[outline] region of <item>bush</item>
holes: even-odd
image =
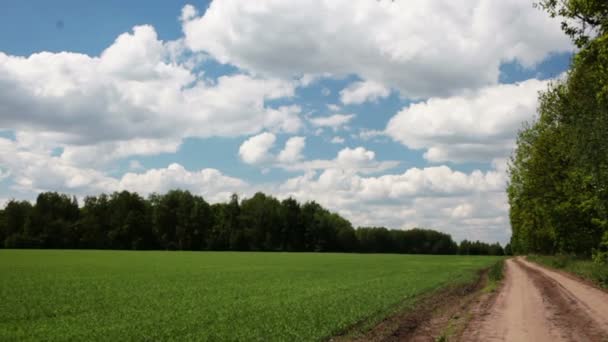
[[[555,255],[554,258],[550,259],[551,260],[550,262],[551,266],[555,267],[556,268],[565,268],[568,264],[572,257],[562,254],[558,254],[560,255]]]
[[[567,255],[545,256],[540,256],[537,255],[533,256],[529,256],[528,259],[541,264],[558,269],[562,269],[566,271],[574,274],[580,277],[591,281],[605,288],[608,288],[608,264],[604,263],[600,263],[587,259],[582,259]]]
[[[598,248],[593,250],[593,261],[598,264],[600,265],[604,265],[608,263],[608,231],[605,231],[602,237],[602,239],[600,243]]]
[[[500,260],[491,266],[488,273],[488,278],[492,281],[499,281],[503,278],[504,264],[504,260]]]

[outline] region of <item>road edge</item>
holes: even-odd
[[[557,268],[534,260],[528,258],[528,255],[523,256],[526,261],[545,269],[558,273],[573,280],[577,281],[601,291],[608,294],[608,287],[603,287],[596,282],[592,280],[561,268]]]
[[[476,277],[471,281],[448,285],[422,295],[412,303],[408,303],[376,324],[369,327],[366,321],[357,323],[340,334],[327,339],[332,342],[393,341],[458,341],[475,313],[474,312],[484,309],[493,302],[502,285],[502,280],[491,280],[489,276],[494,265],[478,271]],[[503,264],[506,258],[496,262]]]

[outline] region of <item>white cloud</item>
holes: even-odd
[[[249,164],[257,165],[263,168],[263,171],[268,171],[270,167],[279,168],[293,172],[302,171],[306,172],[315,170],[332,169],[336,169],[365,174],[378,173],[395,167],[399,165],[399,161],[380,161],[376,160],[375,152],[368,150],[363,147],[350,148],[346,147],[339,151],[334,159],[323,159],[303,160],[303,151],[306,145],[306,138],[299,136],[292,137],[287,140],[283,149],[276,155],[271,151],[275,144],[276,135],[265,132],[252,137],[244,141],[239,148],[239,155],[242,161]]]
[[[304,74],[303,74],[298,78],[297,76],[297,79],[299,86],[304,87],[308,87],[314,84],[322,78],[320,77],[327,76],[327,75]]]
[[[343,144],[345,142],[344,138],[337,136],[336,136],[332,138],[330,142],[334,144]]]
[[[451,208],[450,207],[446,208],[444,208],[444,211],[448,213],[452,218],[470,218],[472,215],[474,210],[474,206],[472,204],[468,203],[463,203]]]
[[[137,160],[130,160],[129,163],[129,169],[134,171],[144,169],[143,165]]]
[[[189,4],[186,4],[182,9],[182,10],[180,18],[181,21],[186,21],[192,19],[198,15],[198,12],[195,7]]]
[[[342,108],[338,105],[334,104],[327,104],[327,107],[330,111],[335,112],[339,111]]]
[[[355,173],[334,168],[325,169],[316,179],[314,173],[308,173],[303,176],[292,178],[285,183],[283,189],[300,190],[312,189],[308,195],[316,196],[323,192],[330,196],[331,190],[339,191],[347,191],[348,195],[339,201],[349,201],[354,203],[360,201],[371,202],[386,199],[400,201],[409,201],[416,197],[459,196],[475,192],[503,192],[506,181],[505,174],[495,171],[482,172],[478,170],[474,171],[469,174],[453,170],[446,166],[407,169],[403,174],[391,174],[374,177],[361,177]]]
[[[305,147],[306,141],[306,137],[297,136],[296,137],[292,137],[288,139],[283,150],[279,154],[277,158],[278,162],[283,163],[297,162],[303,158],[302,152]]]
[[[80,168],[72,165],[59,157],[49,155],[46,151],[32,150],[19,146],[18,142],[7,139],[0,138],[0,165],[11,173],[11,188],[18,192],[36,192],[48,190],[61,191],[70,193],[81,192],[90,192],[95,193],[114,189],[115,181],[101,172],[91,168]]]
[[[536,91],[543,89],[547,82],[530,80],[517,85],[497,85],[501,63],[515,60],[529,68],[553,52],[566,51],[572,47],[560,31],[558,22],[533,9],[529,0],[420,1],[312,0],[307,2],[225,0],[212,2],[203,16],[191,5],[184,6],[181,15],[185,37],[174,41],[161,41],[151,26],[135,26],[132,32],[122,34],[98,56],[67,52],[42,52],[23,57],[0,52],[0,128],[15,134],[15,140],[0,138],[0,177],[15,195],[51,190],[80,195],[127,189],[145,194],[183,187],[213,201],[224,200],[233,192],[248,194],[257,189],[283,197],[292,195],[301,200],[315,200],[351,219],[355,225],[384,225],[392,227],[426,226],[443,230],[458,238],[501,239],[504,243],[508,234],[507,204],[505,199],[506,159],[521,121],[532,118],[536,105]],[[339,92],[342,104],[356,104],[383,99],[395,91],[404,98],[425,100],[402,109],[391,120],[384,131],[361,129],[356,137],[364,140],[386,135],[412,149],[421,149],[429,162],[491,161],[491,171],[460,172],[443,165],[384,173],[398,166],[400,162],[378,160],[375,152],[363,147],[341,149],[333,159],[303,159],[306,137],[292,136],[280,151],[274,149],[278,134],[296,134],[302,129],[302,108],[309,110],[308,104],[292,105],[286,99],[302,100],[294,94],[297,88],[318,84],[317,95],[332,95],[319,79],[354,75],[360,79]],[[248,136],[239,149],[239,158],[268,172],[273,167],[304,174],[287,180],[255,186],[211,168],[191,171],[176,163],[146,171],[134,157],[177,152],[184,138],[213,136],[233,137]],[[339,104],[327,104],[330,116],[307,118],[315,135],[347,128],[355,114],[342,114]],[[242,68],[235,73],[208,79],[202,61],[210,58]],[[121,176],[106,171],[108,164],[123,158],[131,171]],[[343,137],[333,136],[331,143],[344,143]]]
[[[322,117],[308,118],[311,124],[316,127],[327,127],[331,128],[335,131],[343,127],[349,123],[355,116],[354,114],[333,114],[333,115]]]
[[[80,196],[122,190],[136,191],[144,195],[154,192],[162,193],[175,188],[186,189],[203,196],[212,202],[225,201],[232,192],[248,196],[258,189],[282,198],[293,196],[302,201],[314,200],[331,209],[339,212],[357,225],[383,225],[395,228],[421,226],[436,228],[452,234],[458,239],[469,238],[506,241],[508,235],[507,208],[504,190],[506,176],[504,160],[494,160],[494,171],[463,173],[444,166],[422,168],[410,168],[402,173],[373,176],[361,176],[369,171],[386,169],[376,160],[374,153],[361,147],[353,149],[346,148],[339,152],[335,159],[327,161],[320,160],[302,161],[302,170],[307,170],[304,175],[291,178],[282,184],[272,183],[257,187],[213,169],[190,171],[178,164],[172,164],[165,168],[157,168],[136,173],[130,172],[117,178],[93,169],[73,166],[59,156],[50,156],[44,151],[25,151],[16,141],[0,138],[0,164],[13,180],[13,196],[33,198],[37,192],[50,190],[63,192]]]
[[[161,153],[176,153],[181,144],[181,140],[167,139],[131,139],[133,140],[103,142],[92,145],[69,145],[64,147],[60,157],[68,162],[76,165],[101,166],[112,161],[135,155],[144,156],[155,155]]]
[[[309,172],[302,176],[292,178],[283,183],[280,189],[281,196],[292,196],[301,200],[314,200],[352,220],[354,225],[382,225],[395,228],[430,227],[450,233],[457,239],[477,239],[506,242],[510,233],[508,226],[506,197],[504,191],[506,180],[506,173],[500,170],[482,172],[477,170],[470,173],[465,173],[453,170],[446,166],[422,168],[411,168],[400,174],[393,174],[365,177],[349,171],[330,168],[317,173]]]
[[[264,130],[293,133],[301,128],[300,108],[296,106],[270,107],[265,102],[294,96],[295,82],[240,74],[224,75],[212,81],[201,78],[192,71],[192,61],[179,54],[183,44],[178,41],[164,42],[159,40],[153,26],[135,26],[132,33],[124,33],[98,57],[68,52],[55,53],[39,52],[24,58],[0,53],[0,127],[27,135],[41,137],[48,146],[65,148],[66,158],[91,159],[87,154],[92,151],[103,151],[106,156],[126,157],[130,155],[174,152],[184,137],[237,136],[255,134]],[[194,15],[193,8],[184,8],[183,15],[186,19]]]
[[[412,98],[452,95],[464,89],[473,89],[497,83],[502,62],[515,60],[528,67],[540,62],[552,52],[568,51],[572,49],[569,40],[561,31],[558,19],[552,19],[544,12],[534,8],[529,0],[477,0],[461,1],[435,0],[411,2],[403,1],[338,0],[332,1],[316,0],[295,2],[280,0],[259,1],[226,0],[213,2],[202,16],[188,16],[183,23],[186,45],[194,50],[207,52],[222,63],[230,63],[253,73],[285,78],[306,74],[357,75],[364,80],[373,80],[391,88],[398,89],[403,97]]]
[[[367,150],[362,147],[358,147],[354,149],[346,148],[338,152],[337,161],[343,164],[348,164],[352,165],[363,164],[375,160],[375,152]]]
[[[382,98],[387,98],[390,94],[390,90],[382,84],[374,81],[359,81],[351,84],[340,92],[341,102],[345,104],[360,104],[369,101],[377,101]]]
[[[365,141],[368,140],[381,136],[385,135],[385,132],[377,130],[363,129],[362,129],[356,137],[360,139]]]
[[[247,190],[248,184],[242,180],[224,175],[219,170],[207,168],[195,172],[189,171],[179,164],[174,163],[165,168],[148,170],[142,173],[126,173],[118,182],[117,188],[133,191],[146,195],[153,192],[160,193],[164,193],[172,189],[186,189],[198,194],[202,195],[211,202],[226,201],[229,197],[231,193],[235,192],[243,194]]]
[[[287,163],[279,163],[275,165],[289,171],[307,171],[330,169],[334,169],[351,172],[365,174],[376,173],[391,169],[399,165],[399,161],[379,161],[375,159],[375,152],[366,149],[362,147],[357,147],[353,149],[346,147],[338,152],[337,156],[333,159],[329,160],[319,159]]]
[[[31,151],[22,149],[18,143],[4,138],[0,138],[0,164],[10,172],[13,182],[11,186],[14,194],[21,194],[30,198],[43,191],[58,191],[78,195],[87,195],[124,190],[135,191],[143,195],[149,194],[153,192],[165,192],[171,189],[186,189],[198,194],[203,195],[211,201],[225,201],[232,192],[242,193],[248,193],[250,187],[245,181],[224,175],[216,169],[206,168],[199,171],[189,171],[179,164],[174,163],[165,168],[150,169],[140,173],[129,172],[118,178],[92,168],[76,167],[60,157],[49,155],[39,151]]]
[[[10,171],[6,170],[3,170],[1,167],[0,169],[0,181],[2,181],[10,176]]]
[[[458,162],[471,161],[483,161],[488,162],[495,158],[507,157],[514,147],[516,134],[523,121],[532,119],[536,110],[538,91],[545,89],[548,82],[531,79],[517,84],[503,84],[489,87],[464,95],[445,98],[432,98],[426,101],[410,105],[399,112],[388,123],[386,133],[395,140],[412,149],[425,149],[425,159],[433,162],[450,161]]]
[[[239,149],[239,156],[245,163],[252,164],[258,164],[269,161],[273,158],[269,151],[275,143],[276,137],[273,133],[264,132],[248,139],[242,143]]]

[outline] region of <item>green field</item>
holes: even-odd
[[[476,270],[491,265],[497,257],[283,253],[77,251],[0,250],[0,340],[250,340],[319,340],[338,333],[359,321],[377,319],[420,294],[449,283],[471,280]]]

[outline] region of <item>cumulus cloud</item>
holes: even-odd
[[[354,82],[340,92],[341,102],[345,104],[360,104],[369,101],[377,101],[382,98],[387,98],[390,94],[390,90],[382,84],[374,81],[362,81],[358,82]]]
[[[0,52],[0,127],[43,137],[47,143],[57,146],[79,146],[66,148],[66,158],[87,158],[86,154],[94,150],[102,150],[105,154],[120,157],[138,154],[150,154],[174,151],[184,137],[235,136],[253,134],[266,130],[281,132],[296,132],[301,126],[299,106],[272,107],[267,105],[267,101],[294,96],[295,82],[239,74],[225,75],[213,80],[202,79],[190,69],[194,66],[180,54],[180,44],[176,42],[164,42],[158,39],[156,32],[152,26],[136,26],[131,33],[123,33],[97,57],[68,52],[55,53],[41,52],[26,57],[12,56]],[[184,20],[195,15],[191,8],[186,8],[182,16]]]
[[[276,136],[271,133],[265,132],[248,139],[242,143],[239,149],[239,156],[245,163],[252,164],[258,164],[269,161],[273,158],[269,152],[276,140]]]
[[[185,36],[174,41],[161,41],[152,26],[138,26],[120,36],[98,56],[69,52],[41,52],[23,57],[0,52],[0,128],[15,135],[13,139],[0,138],[0,179],[15,193],[33,194],[49,190],[81,195],[124,190],[145,194],[183,187],[214,201],[226,200],[233,191],[245,196],[258,189],[281,197],[293,196],[301,200],[314,200],[348,217],[356,225],[383,225],[396,228],[422,226],[444,230],[459,238],[508,240],[507,202],[505,197],[506,159],[521,121],[531,118],[536,107],[536,92],[545,88],[545,81],[532,80],[512,85],[498,85],[501,63],[514,61],[531,68],[551,53],[571,50],[569,41],[560,31],[559,22],[532,8],[528,0],[417,1],[321,0],[290,2],[279,0],[258,1],[226,0],[213,1],[204,13],[187,4],[179,16]],[[379,160],[375,152],[363,147],[345,147],[330,159],[304,159],[305,136],[293,136],[303,129],[302,109],[311,110],[307,103],[294,104],[296,89],[318,85],[316,95],[334,103],[336,95],[319,80],[346,76],[360,79],[340,91],[338,104],[326,104],[331,115],[306,118],[315,135],[347,128],[355,114],[343,114],[341,106],[380,101],[395,91],[404,99],[419,100],[397,112],[383,131],[362,129],[350,136],[366,140],[386,135],[412,149],[423,150],[426,160],[434,163],[479,161],[491,164],[491,170],[462,172],[443,165],[394,171],[400,162]],[[265,172],[275,167],[300,174],[285,181],[278,180],[257,187],[213,169],[188,170],[178,163],[145,171],[134,157],[177,152],[184,138],[214,137],[246,137],[237,154],[243,162],[259,166]],[[237,66],[236,73],[207,78],[202,61],[208,59]],[[129,169],[107,171],[107,164],[122,158]],[[274,146],[282,133],[291,135],[282,148]],[[343,138],[335,135],[330,142],[344,144]]]
[[[279,168],[292,172],[301,171],[307,172],[316,170],[335,169],[358,173],[367,174],[375,173],[387,170],[395,167],[399,165],[398,161],[391,160],[387,161],[377,161],[375,151],[368,150],[363,147],[350,148],[346,147],[339,151],[334,159],[319,159],[305,160],[302,153],[306,145],[306,138],[299,136],[292,137],[287,140],[284,147],[278,154],[274,154],[272,150],[275,144],[276,136],[271,133],[265,132],[252,137],[244,141],[239,148],[239,155],[242,161],[248,164],[258,165],[266,170],[272,167]]]
[[[239,155],[242,161],[249,164],[257,164],[265,167],[274,166],[289,165],[300,161],[303,157],[302,153],[306,145],[306,138],[301,136],[290,137],[286,142],[284,148],[276,155],[271,152],[276,140],[276,136],[271,133],[265,132],[252,137],[244,141],[239,148]]]
[[[180,19],[182,21],[186,21],[192,19],[198,15],[198,12],[195,7],[189,4],[186,4],[182,9]]]
[[[277,160],[282,163],[287,163],[299,161],[303,158],[302,152],[305,147],[306,141],[306,137],[297,136],[296,137],[292,137],[288,139],[283,150],[278,154]]]
[[[335,112],[339,111],[342,108],[338,105],[334,104],[327,104],[327,107],[330,111]]]
[[[32,192],[34,193],[47,190],[60,191],[71,193],[80,193],[108,191],[115,189],[116,182],[100,171],[90,168],[80,168],[72,165],[59,157],[49,155],[46,151],[32,150],[21,147],[16,141],[0,138],[0,164],[10,172],[11,188],[16,191],[26,193]]]
[[[424,102],[416,103],[404,108],[391,119],[386,128],[386,134],[409,148],[425,150],[424,157],[428,160],[434,162],[450,161],[457,162],[476,161],[489,162],[495,158],[508,156],[514,147],[516,134],[524,121],[532,119],[537,107],[538,92],[546,88],[549,81],[531,79],[517,84],[503,84],[487,87],[465,95],[442,98],[432,98]]]
[[[363,147],[357,147],[353,149],[346,147],[338,152],[337,156],[333,159],[329,160],[322,159],[306,160],[298,162],[286,163],[280,163],[275,165],[289,171],[307,171],[330,169],[334,169],[357,173],[368,174],[385,171],[393,168],[399,165],[399,162],[391,160],[387,161],[378,161],[375,157],[375,152],[368,150]]]
[[[374,153],[361,147],[341,150],[333,160],[300,161],[292,164],[301,164],[304,175],[293,177],[284,182],[266,184],[262,187],[255,187],[240,179],[228,176],[218,170],[207,168],[191,172],[175,162],[164,168],[157,168],[139,172],[129,172],[119,177],[115,177],[91,168],[73,166],[59,156],[52,156],[43,151],[33,151],[21,148],[18,141],[0,138],[0,163],[4,171],[13,182],[11,186],[15,193],[24,193],[33,196],[40,191],[59,191],[80,196],[122,190],[136,191],[144,195],[154,192],[164,192],[176,188],[186,189],[203,196],[213,202],[226,200],[232,192],[247,196],[259,189],[282,198],[292,196],[302,201],[314,200],[350,219],[356,225],[382,225],[398,228],[409,228],[415,226],[433,227],[453,234],[457,239],[472,238],[507,241],[508,225],[506,217],[507,210],[504,188],[506,180],[505,160],[498,159],[493,162],[494,170],[483,172],[478,170],[468,173],[453,170],[446,166],[407,169],[402,173],[365,176],[368,172],[386,169],[381,162],[376,161]],[[283,150],[298,151],[300,138],[293,137]],[[268,135],[261,135],[270,142]],[[262,156],[268,150],[262,148]],[[288,153],[294,157],[300,153]]]
[[[280,192],[283,196],[292,196],[301,200],[314,200],[346,216],[357,225],[383,225],[396,228],[431,227],[453,234],[456,239],[471,238],[475,239],[507,241],[509,233],[507,215],[508,208],[504,191],[507,174],[500,170],[482,171],[476,170],[470,173],[465,173],[453,170],[446,166],[421,168],[411,168],[400,174],[389,174],[378,176],[363,176],[349,171],[332,168],[291,178],[281,185]]]
[[[375,130],[365,129],[361,129],[358,134],[353,136],[365,141],[378,137],[385,135],[385,131]]]
[[[113,177],[105,173],[92,168],[80,167],[75,166],[58,156],[51,156],[41,152],[22,149],[17,142],[8,139],[0,138],[0,164],[8,170],[13,181],[12,188],[15,192],[34,195],[39,192],[46,191],[58,191],[78,195],[87,195],[124,190],[133,191],[146,195],[155,192],[165,192],[171,189],[186,189],[204,196],[212,201],[222,201],[227,199],[232,192],[248,194],[249,184],[242,180],[225,175],[218,170],[210,168],[202,169],[198,171],[189,171],[179,164],[174,163],[165,168],[150,169],[140,173],[129,172],[119,177]]]
[[[230,63],[253,73],[285,78],[306,74],[357,75],[364,80],[373,80],[390,88],[398,89],[403,97],[412,98],[452,95],[464,89],[473,89],[498,83],[501,62],[516,61],[527,67],[535,65],[551,53],[571,50],[571,44],[560,30],[559,20],[550,18],[543,12],[533,8],[529,0],[511,0],[505,1],[481,0],[459,1],[435,0],[411,2],[403,1],[336,0],[332,1],[317,0],[292,2],[276,0],[262,2],[241,0],[213,1],[203,15],[187,16],[183,22],[186,45],[193,50],[206,52],[223,63]]]
[[[417,197],[452,197],[466,195],[473,192],[502,192],[506,183],[505,174],[495,171],[482,172],[477,169],[469,174],[453,170],[446,166],[422,168],[412,168],[407,170],[402,174],[391,174],[374,177],[363,177],[355,173],[335,168],[327,168],[317,176],[315,173],[308,173],[299,177],[292,178],[285,182],[283,189],[297,191],[305,190],[309,196],[320,196],[324,191],[328,197],[332,191],[347,193],[339,202],[372,202],[385,199],[408,202]]]
[[[309,118],[310,123],[315,127],[326,127],[331,128],[335,131],[343,127],[349,123],[355,116],[354,114],[334,114],[332,115],[323,117],[319,117]]]
[[[181,141],[177,139],[136,139],[138,138],[125,141],[114,141],[104,142],[92,145],[68,145],[63,147],[63,151],[60,156],[63,160],[76,165],[101,166],[112,161],[128,157],[133,155],[144,156],[155,155],[161,153],[175,153],[181,145]]]
[[[130,160],[129,163],[129,169],[132,170],[139,170],[144,169],[143,165],[137,160]]]
[[[10,176],[10,172],[7,170],[3,170],[1,167],[0,169],[0,181],[2,181]]]
[[[117,189],[123,189],[137,192],[141,194],[149,194],[153,192],[162,193],[166,192],[172,189],[186,189],[198,194],[202,195],[207,199],[213,202],[222,201],[226,201],[232,193],[247,194],[247,190],[248,184],[242,180],[224,175],[219,170],[208,168],[197,171],[189,171],[179,164],[174,163],[165,168],[155,169],[151,169],[141,173],[128,173],[122,176],[117,185]]]
[[[336,136],[332,138],[330,142],[334,144],[343,144],[345,142],[344,138],[337,136]]]
[[[353,165],[364,164],[374,160],[375,158],[375,152],[367,150],[362,147],[358,147],[354,149],[346,148],[340,151],[339,152],[336,160],[342,164]]]

